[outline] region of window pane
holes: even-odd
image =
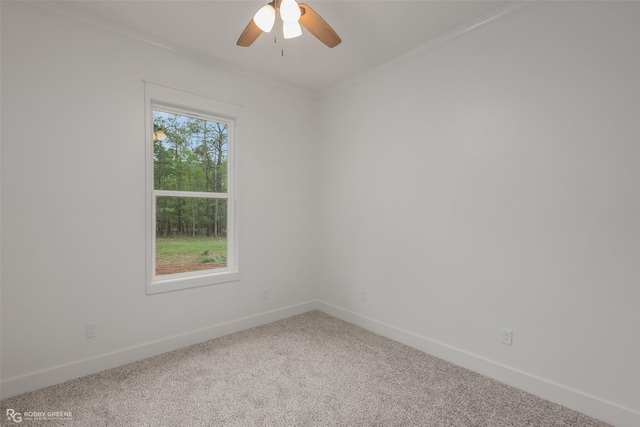
[[[156,201],[156,275],[162,275],[211,269],[227,267],[227,199],[219,199],[157,196]]]
[[[154,140],[154,189],[161,190],[216,192],[227,192],[227,152],[228,124],[155,110],[153,114]]]

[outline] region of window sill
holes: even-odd
[[[151,280],[147,285],[146,294],[148,295],[187,289],[214,285],[236,281],[240,281],[240,273],[236,270],[226,270],[214,272],[210,274],[204,274],[200,271],[195,273],[187,273],[170,275],[170,277],[164,278],[156,278]]]

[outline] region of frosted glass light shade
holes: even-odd
[[[275,21],[276,15],[276,11],[273,6],[268,4],[264,6],[255,14],[253,19],[256,25],[264,32],[270,32],[273,27]]]
[[[283,25],[283,31],[284,37],[285,39],[289,39],[297,37],[301,35],[302,35],[301,25],[297,22],[290,23],[284,22]]]
[[[282,0],[280,7],[280,12],[281,18],[284,23],[291,23],[298,22],[301,16],[301,12],[300,8],[298,4],[295,0]]]

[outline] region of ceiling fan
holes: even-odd
[[[261,8],[254,16],[238,39],[237,46],[249,47],[263,32],[270,32],[276,20],[276,13],[279,9],[283,25],[283,33],[285,39],[297,37],[302,34],[301,25],[328,47],[333,48],[342,42],[338,35],[321,16],[310,7],[303,3],[298,4],[295,0],[273,0]]]

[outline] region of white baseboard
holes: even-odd
[[[509,367],[388,324],[322,301],[312,301],[234,320],[156,341],[77,361],[5,380],[0,383],[0,399],[3,399],[123,365],[243,330],[258,326],[316,309],[427,353],[546,399],[619,427],[640,427],[640,413],[604,400],[536,376]]]
[[[127,348],[81,360],[16,377],[10,378],[0,382],[0,399],[4,399],[80,377],[92,374],[185,347],[233,333],[282,319],[316,309],[317,305],[314,301],[300,304],[250,316],[232,320],[212,326]]]
[[[388,324],[325,302],[317,301],[316,308],[328,314],[437,357],[530,393],[545,399],[611,424],[617,427],[640,427],[640,413],[607,401],[533,375],[520,371],[490,360],[450,346]]]

